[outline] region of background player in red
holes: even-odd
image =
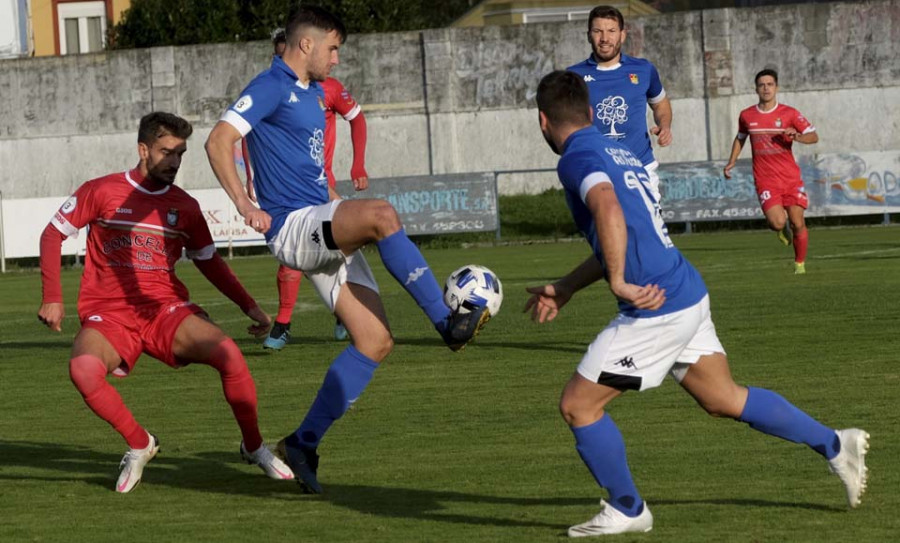
[[[779,239],[786,245],[790,244],[790,239],[785,232],[789,220],[793,236],[795,259],[795,274],[804,274],[808,243],[808,231],[805,224],[804,212],[808,205],[808,199],[798,166],[792,153],[793,141],[811,145],[819,141],[813,125],[796,109],[777,102],[778,76],[775,70],[765,69],[756,74],[755,81],[759,103],[742,111],[740,115],[738,133],[733,143],[730,158],[724,169],[726,179],[731,179],[731,172],[748,136],[750,137],[753,161],[753,172],[757,193],[769,227],[778,233]]]
[[[64,311],[60,272],[61,243],[89,225],[86,260],[78,298],[78,312],[82,327],[75,338],[69,366],[70,378],[91,410],[120,433],[130,447],[122,461],[116,492],[129,492],[140,482],[144,466],[157,454],[160,441],[137,422],[115,389],[105,380],[108,373],[122,378],[131,372],[143,352],[175,368],[191,363],[207,364],[220,372],[224,393],[243,435],[240,451],[246,461],[259,466],[273,479],[293,479],[293,472],[266,447],[258,429],[256,387],[237,344],[209,320],[203,309],[191,302],[186,288],[175,275],[175,265],[184,250],[207,279],[255,321],[247,330],[258,338],[268,331],[270,319],[259,307],[218,254],[197,201],[173,183],[193,127],[188,122],[172,114],[156,112],[141,118],[138,136],[139,165],[130,171],[112,174],[86,182],[63,204],[41,235],[41,264],[43,297],[37,318],[51,329],[60,333]]]
[[[337,197],[335,190],[336,179],[332,168],[336,138],[336,112],[349,122],[353,152],[353,159],[350,175],[356,191],[362,191],[368,187],[368,175],[365,169],[365,152],[367,133],[367,127],[365,117],[359,105],[338,79],[329,77],[322,84],[325,96],[325,113],[326,125],[324,134],[325,156],[324,165],[332,197]],[[302,272],[280,264],[276,277],[279,300],[279,308],[272,330],[262,345],[266,348],[280,350],[289,342],[292,314],[298,295]],[[248,192],[251,200],[256,201],[252,181],[252,170],[250,166],[249,153],[244,139],[242,145]],[[273,39],[274,55],[279,56],[283,53],[285,46],[284,30],[277,31]],[[337,318],[334,330],[335,339],[346,340],[348,336],[346,329]]]

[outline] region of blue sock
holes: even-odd
[[[331,365],[320,389],[304,420],[294,434],[288,438],[292,445],[302,444],[308,447],[317,447],[322,438],[333,423],[343,415],[361,394],[372,378],[378,364],[361,353],[352,344],[338,355]]]
[[[389,272],[409,293],[426,314],[433,324],[438,325],[450,314],[450,310],[443,300],[443,292],[435,277],[418,248],[408,237],[403,229],[381,240],[376,243],[383,262]]]
[[[600,420],[587,426],[571,428],[576,440],[576,449],[599,485],[609,492],[609,504],[630,517],[636,517],[642,512],[643,502],[634,484],[627,462],[623,438],[616,425],[607,412]]]
[[[743,411],[739,420],[749,424],[753,429],[797,443],[803,443],[830,460],[840,452],[840,442],[834,430],[823,425],[776,393],[766,389],[748,387],[749,394]]]

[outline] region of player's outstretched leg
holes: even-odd
[[[296,302],[303,273],[280,264],[276,277],[279,299],[279,310],[269,336],[264,340],[263,347],[268,349],[281,350],[290,341],[292,312]]]
[[[452,312],[443,301],[443,292],[430,268],[419,250],[406,234],[404,230],[400,230],[378,241],[377,246],[385,266],[391,274],[410,294],[426,314],[451,350],[456,351],[461,349],[478,334],[490,318],[490,312],[485,308],[479,308],[475,311],[466,314]]]
[[[829,461],[829,469],[839,477],[845,486],[849,508],[856,508],[861,502],[861,496],[866,491],[868,470],[865,464],[865,457],[869,448],[869,434],[862,429],[845,429],[836,431],[840,441],[840,453]]]
[[[571,527],[568,532],[570,537],[580,537],[631,532],[644,532],[652,530],[653,518],[648,508],[641,498],[633,481],[627,461],[624,441],[621,434],[609,414],[605,413],[601,419],[589,425],[571,428],[576,440],[576,449],[598,484],[609,492],[609,503],[601,500],[602,509],[600,513],[588,521]]]
[[[375,361],[361,353],[354,345],[350,345],[335,359],[329,369],[313,403],[302,423],[296,431],[279,442],[276,451],[288,464],[305,492],[318,494],[324,492],[317,479],[318,457],[316,450],[319,443],[332,424],[344,414],[362,393],[371,380],[378,365]]]

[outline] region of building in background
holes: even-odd
[[[453,23],[451,27],[466,27],[496,25],[511,25],[578,20],[586,20],[591,9],[604,2],[597,0],[484,0],[467,12]],[[647,4],[649,3],[636,0],[605,1],[605,3],[619,9],[627,19],[635,16],[656,14],[660,12]]]
[[[30,17],[30,40],[25,54],[33,56],[49,56],[96,52],[106,48],[107,30],[121,19],[122,13],[130,7],[132,0],[0,0],[0,4],[11,3],[27,4]]]
[[[0,58],[13,58],[28,55],[29,50],[28,45],[29,40],[28,9],[26,0],[0,0]]]

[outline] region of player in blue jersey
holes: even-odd
[[[442,290],[418,248],[409,240],[391,203],[379,199],[329,200],[330,190],[324,166],[325,103],[321,85],[338,61],[338,51],[346,35],[341,21],[320,7],[301,7],[290,17],[286,29],[287,46],[282,56],[273,58],[271,67],[254,78],[210,133],[206,146],[212,169],[248,225],[265,234],[269,248],[281,263],[304,272],[328,307],[344,323],[353,342],[334,360],[312,405],[297,431],[280,442],[279,447],[306,492],[322,493],[316,474],[318,459],[316,449],[326,431],[362,393],[380,362],[392,351],[393,340],[374,278],[359,248],[374,242],[387,270],[409,292],[453,351],[463,348],[491,316],[486,307],[466,314],[453,313],[443,301]],[[247,138],[260,210],[252,204],[236,171],[231,148],[240,137]]]
[[[654,156],[648,131],[646,116],[647,106],[651,108],[656,125],[649,132],[657,137],[657,143],[663,147],[671,144],[672,108],[655,66],[649,60],[623,55],[621,50],[626,38],[624,19],[620,11],[612,6],[597,6],[590,13],[588,19],[588,40],[592,48],[592,55],[584,61],[567,69],[581,75],[590,92],[590,102],[593,107],[593,122],[604,135],[623,144],[640,159],[650,179],[652,193],[656,201],[660,202],[659,181],[657,173],[658,163]]]
[[[865,458],[869,435],[860,429],[834,430],[823,425],[772,391],[737,385],[732,378],[724,350],[717,337],[711,317],[707,289],[698,272],[671,243],[657,203],[650,194],[649,178],[639,159],[624,146],[606,138],[592,125],[588,89],[579,73],[556,71],[543,78],[536,92],[541,130],[551,148],[561,156],[557,170],[573,219],[590,244],[593,254],[566,276],[551,284],[526,289],[532,294],[525,308],[539,324],[553,319],[575,292],[603,278],[618,301],[619,312],[589,347],[561,396],[560,411],[575,436],[576,449],[599,485],[609,491],[609,503],[601,501],[602,511],[588,522],[571,527],[568,535],[575,537],[650,530],[654,520],[631,478],[621,433],[604,408],[626,390],[646,390],[658,386],[668,373],[711,415],[735,419],[765,433],[807,445],[824,457],[844,483],[850,508],[858,505],[866,484]]]

